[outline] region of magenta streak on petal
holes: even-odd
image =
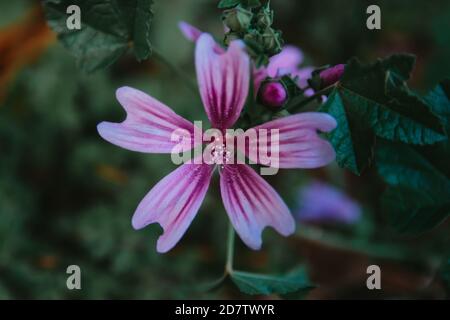
[[[234,165],[226,164],[221,173],[220,184],[222,197],[225,208],[236,231],[244,242],[251,248],[258,249],[262,246],[261,233],[266,226],[271,226],[281,234],[285,236],[292,234],[295,228],[295,223],[286,205],[273,188],[252,169],[245,165]]]
[[[202,34],[197,42],[196,53],[196,64],[197,76],[201,95],[205,110],[211,123],[214,128],[223,129],[231,128],[239,117],[247,97],[250,78],[250,61],[241,41],[233,41],[226,52],[218,54],[214,48],[216,44],[213,38],[207,34]]]
[[[133,227],[137,230],[157,221],[165,231],[158,240],[157,248],[158,252],[166,252],[176,245],[186,231],[198,211],[207,191],[213,171],[214,167],[208,165],[184,164],[171,173],[154,186],[141,202],[136,210],[132,220]]]
[[[333,148],[330,143],[318,135],[318,131],[325,132],[329,132],[337,126],[335,119],[326,113],[308,112],[285,117],[268,122],[254,128],[258,134],[257,140],[250,141],[246,144],[246,148],[245,152],[252,161],[262,164],[267,165],[267,163],[262,163],[258,153],[262,152],[265,155],[267,150],[271,151],[271,129],[279,129],[279,164],[274,167],[285,168],[317,168],[328,164],[335,160],[335,153]],[[261,138],[259,134],[261,129],[268,130],[267,143],[260,147]]]
[[[244,209],[244,207],[239,197],[239,193],[236,189],[234,185],[234,183],[233,182],[230,186],[230,190],[234,198],[235,200],[236,198],[236,203],[231,203],[231,205],[233,208],[235,212],[236,210],[235,204],[236,204],[240,211],[247,224],[250,224],[251,222],[246,213],[246,209]]]
[[[270,213],[272,209],[267,204],[270,200],[258,184],[253,184],[252,181],[244,180],[246,176],[238,176],[236,180],[239,185],[239,189],[244,193],[245,198],[249,200],[253,210],[257,210],[257,204],[261,205],[263,212]],[[274,225],[273,215],[269,215],[270,222],[267,224]],[[253,186],[252,190],[248,190],[249,186]],[[252,197],[254,197],[256,201],[252,201]],[[249,193],[253,191],[253,196]],[[249,220],[248,218],[245,220]]]

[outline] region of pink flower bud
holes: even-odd
[[[339,64],[335,66],[334,66],[322,71],[320,74],[320,77],[322,81],[322,83],[321,87],[324,88],[329,86],[332,85],[340,80],[343,74],[345,69],[345,65],[343,64]]]
[[[280,82],[274,81],[272,82],[266,82],[260,89],[260,94],[259,92],[260,100],[265,106],[277,108],[283,106],[287,99],[288,95],[285,87]]]

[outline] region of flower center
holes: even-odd
[[[211,150],[211,154],[212,158],[211,159],[215,164],[222,165],[222,166],[231,160],[231,156],[232,156],[231,152],[226,148],[225,144],[216,144]]]

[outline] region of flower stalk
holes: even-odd
[[[289,107],[287,108],[289,112],[294,113],[298,112],[299,111],[306,105],[320,97],[324,95],[329,95],[336,85],[337,84],[333,84],[333,85],[327,87],[323,89],[318,91],[313,95],[309,97],[305,98],[304,97],[293,99]]]
[[[233,271],[234,248],[235,240],[235,234],[233,226],[230,221],[228,229],[227,244],[227,253],[225,269],[225,274],[231,274]]]

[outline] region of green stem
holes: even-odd
[[[174,65],[168,60],[164,57],[164,55],[157,50],[153,48],[153,57],[163,64],[185,84],[193,93],[197,95],[198,94],[198,90],[195,82],[189,76]]]
[[[336,85],[337,84],[333,84],[333,85],[327,87],[319,91],[318,91],[313,95],[309,97],[305,98],[298,99],[294,99],[291,104],[288,108],[288,111],[292,112],[296,112],[298,111],[306,105],[311,102],[315,100],[323,95],[327,95],[328,94],[333,90]]]
[[[233,271],[233,262],[234,252],[235,234],[234,229],[230,221],[228,230],[227,247],[227,256],[225,268],[225,273],[230,275]]]

